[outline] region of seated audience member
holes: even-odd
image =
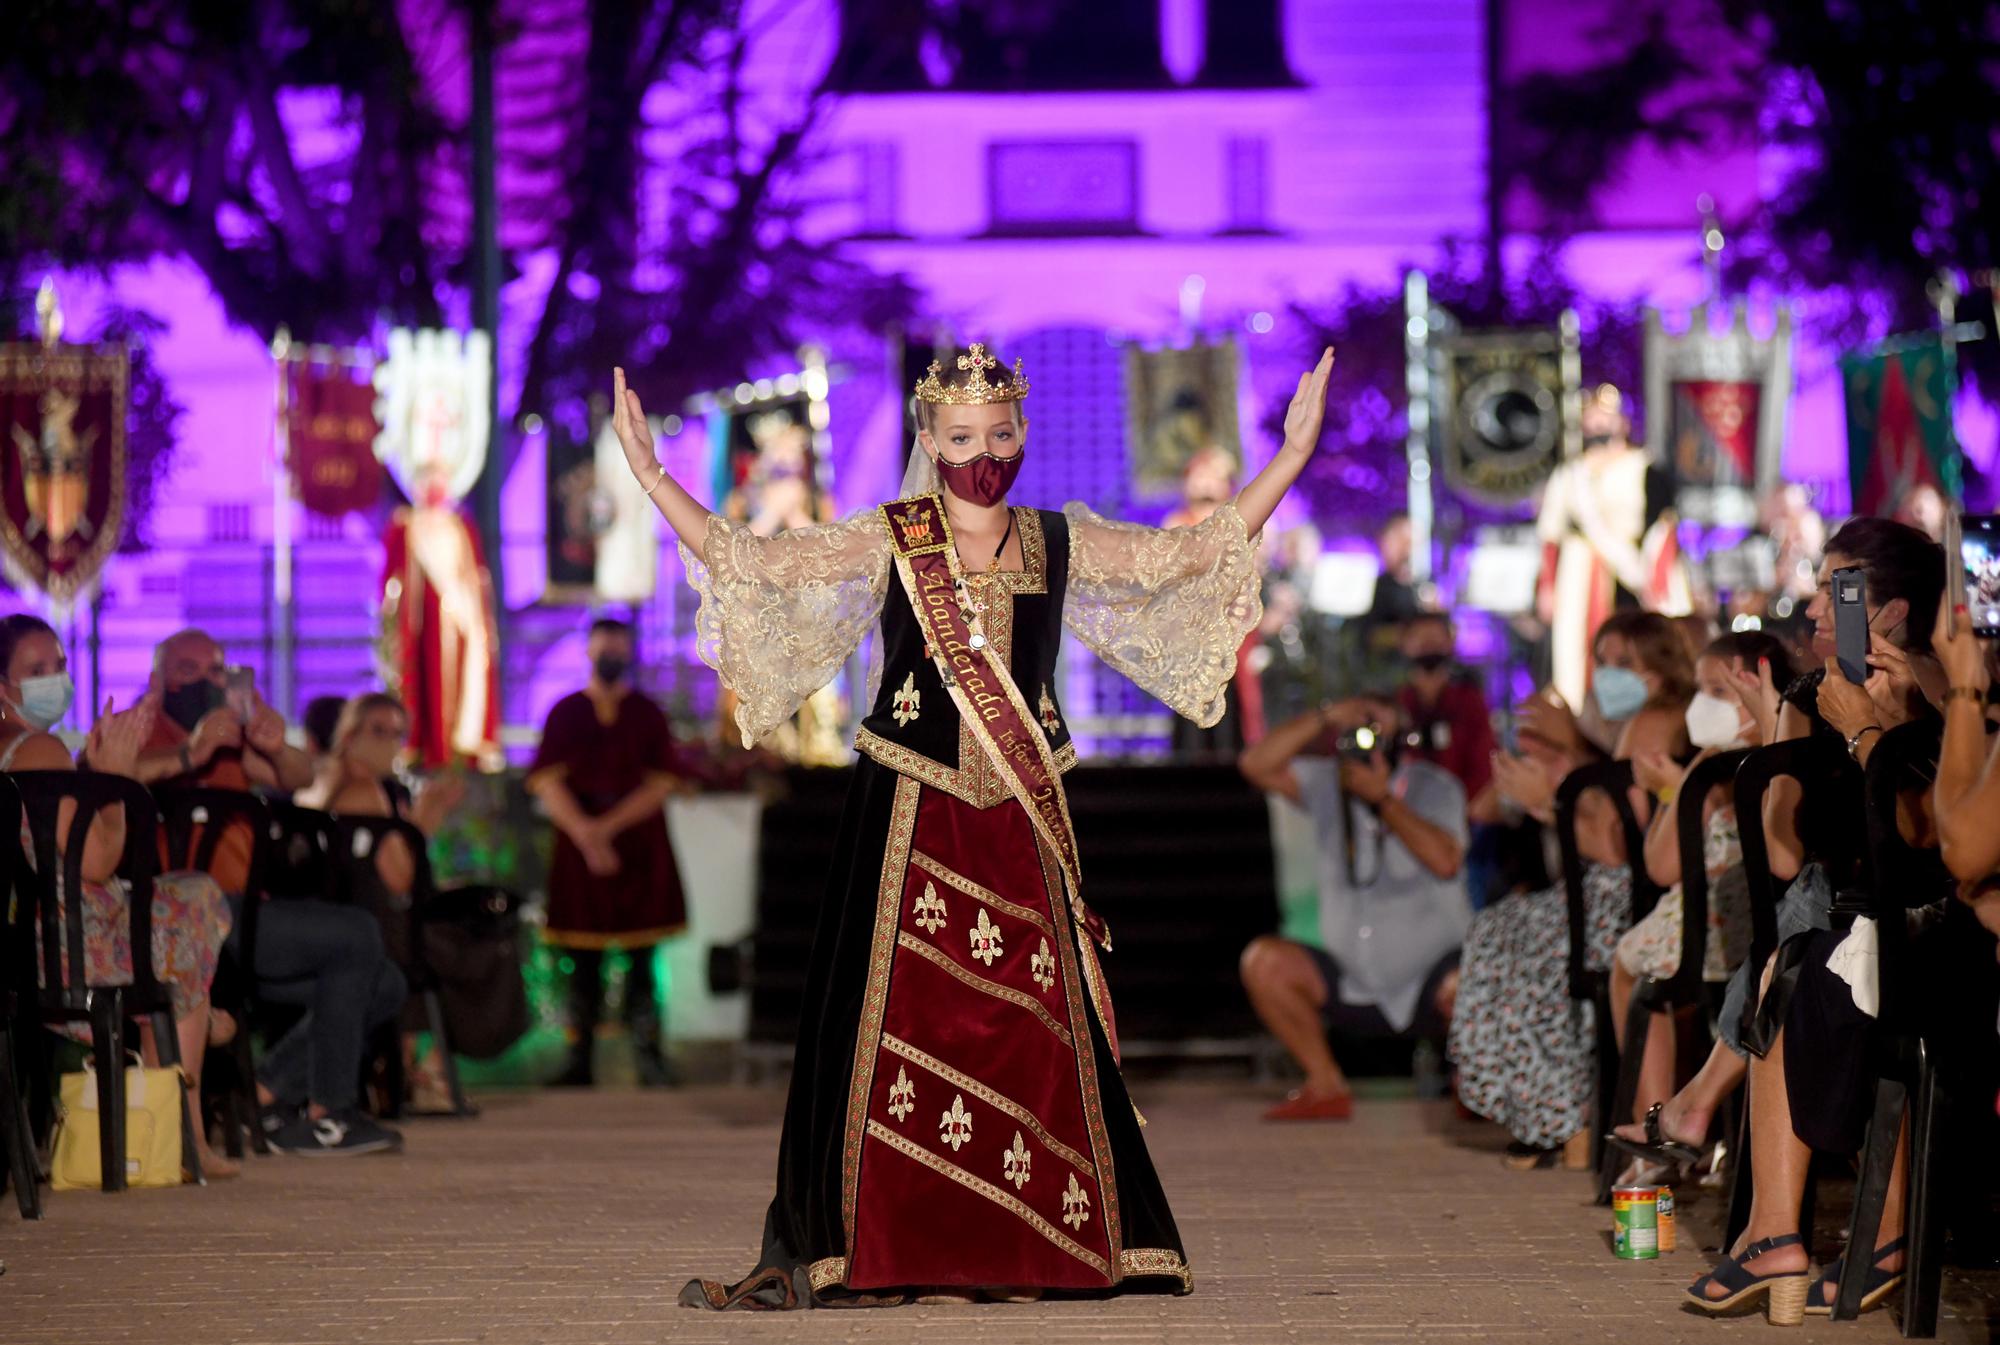
[[[1899,722],[1921,709],[1911,701],[1916,671],[1941,686],[1920,621],[1937,603],[1938,549],[1918,531],[1887,520],[1863,517],[1846,524],[1829,541],[1819,569],[1819,588],[1807,608],[1814,660],[1823,665],[1834,656],[1836,643],[1830,576],[1838,569],[1858,568],[1865,573],[1867,613],[1874,638],[1872,661],[1884,666],[1867,688],[1867,705],[1842,697],[1838,726],[1821,713],[1825,666],[1816,666],[1781,693],[1777,676],[1761,677],[1744,707],[1757,720],[1759,741],[1786,742],[1820,734],[1837,747],[1844,770],[1815,776],[1810,791],[1800,780],[1779,776],[1767,790],[1762,816],[1770,873],[1787,888],[1776,912],[1780,973],[1760,1004],[1756,987],[1765,969],[1740,964],[1728,982],[1717,1027],[1719,1041],[1698,1073],[1676,1095],[1648,1108],[1643,1123],[1620,1125],[1616,1137],[1654,1159],[1691,1163],[1705,1145],[1718,1108],[1743,1080],[1748,1054],[1763,1047],[1783,1017],[1793,977],[1789,970],[1804,948],[1803,935],[1829,928],[1833,894],[1865,881],[1867,823],[1860,765],[1873,750],[1871,722]],[[1928,781],[1913,777],[1909,790],[1921,790]]]
[[[1615,1033],[1622,1049],[1630,1000],[1640,979],[1665,980],[1677,974],[1684,940],[1679,815],[1684,807],[1702,809],[1707,903],[1703,980],[1724,983],[1748,955],[1751,919],[1732,789],[1726,782],[1693,799],[1679,792],[1698,764],[1720,752],[1762,745],[1766,729],[1754,706],[1768,687],[1791,684],[1793,675],[1789,652],[1776,638],[1754,630],[1718,637],[1696,659],[1697,693],[1685,713],[1687,736],[1697,755],[1685,767],[1663,754],[1649,754],[1634,760],[1635,779],[1659,802],[1645,837],[1645,861],[1650,879],[1664,889],[1653,910],[1627,930],[1616,945],[1609,995]],[[1676,1038],[1673,1022],[1660,1013],[1648,1034],[1635,1106],[1641,1116],[1672,1093]],[[1660,1179],[1662,1172],[1646,1166],[1627,1173],[1632,1183]]]
[[[1812,1152],[1853,1154],[1862,1142],[1873,1098],[1870,1043],[1876,983],[1834,966],[1853,930],[1812,928],[1785,941],[1764,974],[1766,989],[1757,1014],[1759,1054],[1749,1063],[1751,1160],[1755,1181],[1748,1227],[1728,1256],[1687,1290],[1694,1306],[1717,1313],[1750,1307],[1761,1297],[1773,1322],[1795,1323],[1803,1313],[1829,1313],[1845,1260],[1836,1260],[1817,1281],[1809,1281],[1809,1249],[1801,1234],[1800,1209]],[[1966,680],[1957,694],[1930,650],[1944,578],[1944,557],[1934,543],[1902,525],[1871,519],[1848,524],[1828,542],[1829,555],[1868,561],[1870,626],[1875,640],[1868,683],[1856,687],[1829,657],[1816,693],[1819,713],[1865,767],[1885,731],[1960,700],[1984,700],[1969,658],[1955,650],[1950,670]],[[1950,1096],[1991,1095],[2000,1076],[2000,1059],[1992,1027],[2000,995],[1993,934],[2000,912],[1983,909],[1977,877],[1953,896],[1908,886],[1908,940],[1901,954],[1916,973],[1900,980],[1899,1026],[1921,1035]],[[1878,1235],[1868,1254],[1864,1308],[1880,1305],[1901,1281],[1908,1136],[1905,1120]],[[1969,734],[1962,730],[1955,771],[1939,759],[1937,777],[1951,777],[1942,793],[1932,787],[1928,765],[1902,784],[1896,827],[1906,843],[1922,847],[1938,837],[1939,807],[1951,814],[1967,800],[1950,786],[1964,781]],[[1952,870],[1977,875],[1997,855],[1985,849],[1954,849]],[[1823,787],[1816,779],[1803,788],[1807,802]]]
[[[303,1007],[305,1014],[266,1054],[257,1086],[273,1148],[288,1154],[341,1157],[400,1149],[401,1137],[365,1115],[357,1104],[367,1034],[398,1016],[407,994],[404,977],[386,955],[379,926],[368,911],[307,896],[284,894],[259,906],[254,957],[258,996],[266,1001]],[[283,719],[253,694],[248,703],[230,704],[223,649],[202,631],[184,631],[170,637],[156,650],[154,688],[164,712],[138,767],[140,778],[150,783],[246,790],[254,783],[291,791],[310,785],[313,771],[304,753],[286,744]],[[239,826],[222,836],[212,871],[238,908],[229,946],[241,962],[241,903],[265,895],[245,892],[252,838]]]
[[[1459,1099],[1466,1107],[1501,1124],[1515,1138],[1505,1161],[1516,1168],[1548,1166],[1584,1134],[1593,1089],[1592,1019],[1575,1011],[1567,976],[1570,940],[1567,895],[1560,881],[1540,891],[1514,895],[1477,914],[1465,940],[1448,1052],[1457,1070]],[[1620,613],[1607,620],[1594,641],[1594,693],[1606,722],[1622,724],[1615,757],[1628,760],[1651,753],[1681,754],[1693,675],[1685,648],[1669,620],[1651,613]],[[1608,967],[1616,940],[1629,923],[1632,883],[1623,827],[1611,801],[1594,791],[1584,795],[1577,807],[1577,842],[1584,859],[1585,967],[1600,972]],[[1495,783],[1505,799],[1545,825],[1553,823],[1556,788],[1573,763],[1571,752],[1587,760],[1586,741],[1561,703],[1544,700],[1543,729],[1521,728],[1525,755],[1496,754]],[[1651,817],[1648,798],[1633,800],[1642,821]]]
[[[1465,790],[1449,772],[1402,750],[1403,723],[1393,701],[1362,698],[1324,707],[1281,726],[1243,754],[1240,767],[1251,783],[1303,806],[1313,819],[1319,849],[1321,948],[1264,935],[1245,948],[1241,964],[1244,985],[1260,1018],[1306,1072],[1303,1086],[1266,1114],[1272,1120],[1346,1119],[1352,1112],[1352,1093],[1326,1042],[1328,1029],[1367,1034],[1440,1036],[1451,1015],[1457,949],[1471,915],[1462,870],[1467,834]],[[1337,758],[1304,755],[1329,734],[1351,735],[1371,731],[1379,747],[1343,749]]]
[[[172,998],[180,1059],[193,1087],[199,1088],[201,1064],[212,1031],[222,1037],[234,1027],[224,1017],[211,1024],[209,994],[220,950],[230,930],[231,912],[217,884],[205,874],[169,873],[156,876],[150,914],[153,972]],[[19,613],[0,621],[0,771],[74,771],[77,764],[49,731],[67,715],[75,693],[56,632],[38,617]],[[96,985],[129,985],[133,977],[129,893],[115,877],[126,844],[124,809],[118,806],[98,814],[86,838],[82,865],[85,979]],[[123,713],[107,714],[92,728],[86,753],[94,772],[132,777],[140,748],[151,732],[156,706],[149,697]],[[204,1134],[195,1135],[206,1177],[234,1177],[240,1166],[209,1151]],[[58,876],[58,938],[63,976],[70,976],[67,916]],[[66,853],[75,809],[67,804],[59,813],[58,853]],[[36,851],[24,818],[22,846],[27,863],[36,863]],[[146,1055],[157,1064],[148,1023],[142,1033]],[[87,1040],[88,1029],[78,1024],[65,1031]],[[35,949],[41,949],[38,911]]]
[[[407,714],[399,699],[383,693],[368,693],[349,700],[329,735],[327,752],[317,760],[314,781],[295,797],[301,805],[348,817],[401,817],[427,836],[433,834],[466,794],[463,779],[453,773],[434,778],[406,805],[406,794],[393,778],[395,758],[408,736]],[[363,877],[360,903],[380,921],[389,958],[407,972],[412,954],[408,902],[416,876],[415,860],[401,836],[389,836],[375,849]],[[433,1046],[433,1056],[423,1063],[407,1060],[411,1099],[419,1111],[448,1110],[451,1106]],[[405,1033],[424,1030],[416,1004],[405,1006]],[[405,1053],[413,1052],[414,1038],[405,1035]]]
[[[1558,781],[1572,767],[1611,755],[1630,719],[1648,704],[1674,702],[1684,706],[1693,696],[1692,656],[1677,625],[1670,619],[1642,611],[1620,611],[1605,619],[1592,641],[1593,667],[1587,704],[1577,712],[1552,687],[1544,690],[1519,708],[1520,751],[1547,764]]]

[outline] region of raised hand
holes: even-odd
[[[656,448],[638,394],[627,386],[624,371],[621,367],[614,369],[613,428],[619,440],[629,467],[642,486],[653,486],[660,477],[661,467],[657,460]]]
[[[187,745],[190,761],[196,766],[204,766],[220,751],[243,746],[243,722],[232,709],[220,707],[203,716],[189,737]]]
[[[1328,346],[1314,369],[1300,376],[1298,386],[1284,418],[1285,448],[1303,456],[1310,456],[1317,447],[1324,419],[1327,386],[1334,363],[1334,349]]]
[[[285,724],[281,716],[253,693],[252,711],[244,727],[244,740],[255,750],[268,757],[274,756],[285,747]]]
[[[1867,727],[1884,728],[1880,707],[1869,691],[1848,681],[1835,660],[1830,658],[1826,660],[1826,674],[1818,689],[1817,704],[1821,717],[1843,737],[1851,740]],[[1877,673],[1870,679],[1886,681],[1882,674]]]
[[[1741,667],[1734,669],[1727,683],[1730,699],[1747,713],[1753,721],[1757,744],[1769,744],[1776,741],[1778,719],[1782,706],[1782,691],[1775,686],[1769,659],[1759,659],[1755,670]]]
[[[1955,612],[1955,630],[1947,631],[1953,624],[1953,613],[1941,606],[1933,641],[1936,652],[1949,686],[1968,688],[1983,694],[1992,682],[1985,649],[1973,632],[1970,614],[1963,605]]]
[[[113,700],[107,699],[100,717],[88,736],[84,756],[93,770],[108,774],[131,776],[138,757],[150,739],[157,721],[157,698],[148,694],[124,712],[115,712]]]

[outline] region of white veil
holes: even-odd
[[[930,457],[924,450],[920,440],[913,439],[898,498],[905,498],[936,493],[941,489],[940,478]]]

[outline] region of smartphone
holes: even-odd
[[[1837,662],[1843,674],[1854,684],[1864,684],[1869,674],[1870,633],[1866,608],[1866,589],[1865,572],[1856,566],[1833,571],[1832,581]]]
[[[232,665],[227,669],[226,676],[227,682],[226,705],[240,720],[247,724],[252,717],[256,701],[254,673],[248,666]]]
[[[1974,635],[1988,639],[2000,638],[2000,515],[1966,515],[1956,520],[1959,535],[1956,550],[1963,564],[1951,567],[1953,588],[1963,588],[1958,600],[1967,608]]]

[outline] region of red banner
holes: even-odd
[[[1757,443],[1762,385],[1751,381],[1677,381],[1673,386],[1672,448],[1674,465],[1681,485],[1699,487],[1753,487],[1757,481]]]
[[[384,471],[373,450],[379,427],[374,412],[375,390],[364,372],[340,365],[328,367],[292,362],[287,365],[287,418],[288,464],[299,500],[310,510],[331,517],[371,508],[379,497]]]
[[[124,520],[129,363],[122,346],[0,344],[0,435],[7,442],[0,454],[0,541],[12,570],[59,602],[69,602],[93,582],[119,542]]]

